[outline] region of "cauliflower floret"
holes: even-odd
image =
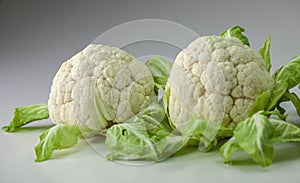
[[[150,102],[154,88],[152,75],[146,66],[141,62],[136,60],[133,56],[122,50],[108,46],[91,44],[67,61],[63,63],[54,78],[48,102],[49,113],[50,117],[55,124],[63,123],[82,126],[97,130],[102,129],[113,123],[119,123],[125,121],[145,108]]]
[[[248,117],[248,111],[258,95],[267,90],[273,88],[273,81],[266,69],[265,63],[259,53],[248,46],[244,45],[239,39],[231,37],[224,38],[219,36],[203,36],[190,43],[187,48],[181,51],[176,58],[166,86],[166,91],[169,92],[169,103],[168,105],[170,117],[174,125],[181,130],[189,121],[200,118],[212,121],[220,121],[226,127],[234,128],[238,122]]]

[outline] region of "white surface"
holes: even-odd
[[[294,0],[247,0],[241,1],[229,0],[219,1],[213,0],[165,1],[105,1],[83,1],[69,0],[51,1],[29,0],[25,1],[11,0],[1,0],[0,5],[0,112],[0,126],[8,125],[14,107],[47,102],[51,81],[60,64],[80,50],[102,33],[119,24],[138,19],[150,18],[170,20],[186,26],[201,35],[208,34],[215,34],[235,25],[240,25],[246,28],[246,32],[253,47],[257,49],[262,45],[268,34],[272,35],[271,56],[275,68],[283,64],[294,55],[299,54],[300,6],[300,1]],[[291,182],[300,182],[300,143],[288,144],[276,146],[274,162],[270,168],[262,169],[243,154],[235,154],[236,159],[246,159],[233,166],[223,164],[223,160],[218,152],[206,153],[195,152],[187,155],[173,157],[163,162],[145,166],[127,166],[106,160],[83,141],[72,149],[55,153],[54,159],[40,163],[35,162],[34,146],[39,142],[38,138],[43,129],[25,130],[18,133],[9,134],[0,131],[0,183],[15,183],[20,182],[37,183],[60,182],[116,182],[120,183],[139,182],[151,183],[156,182],[224,182],[237,183],[270,182],[274,183]],[[176,50],[153,46],[142,47],[138,44],[128,48],[135,55],[142,56],[150,50],[158,54],[172,55]],[[47,120],[40,125],[50,125],[51,121]]]
[[[266,169],[261,168],[250,160],[242,153],[235,154],[236,158],[241,160],[238,165],[225,165],[218,152],[207,153],[203,153],[196,151],[189,154],[173,157],[163,162],[141,166],[132,166],[121,164],[107,160],[92,149],[85,141],[81,141],[78,145],[71,149],[56,152],[51,160],[39,163],[34,162],[35,157],[33,148],[38,142],[38,135],[43,131],[38,129],[31,131],[22,130],[22,133],[8,134],[0,132],[1,145],[0,158],[1,156],[0,183],[17,182],[41,182],[45,183],[52,182],[71,182],[75,183],[86,182],[120,182],[124,183],[135,182],[198,182],[241,182],[245,183],[262,182],[266,182],[281,183],[285,181],[297,182],[300,177],[299,173],[300,155],[300,144],[287,144],[276,146],[275,153],[275,161],[271,167]]]

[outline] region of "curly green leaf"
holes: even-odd
[[[248,39],[245,35],[241,34],[245,31],[245,29],[239,26],[234,26],[236,27],[233,27],[225,31],[220,34],[221,37],[234,37],[240,39],[243,43],[245,45],[250,46],[250,44]]]

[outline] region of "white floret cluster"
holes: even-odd
[[[98,130],[115,123],[123,122],[139,112],[149,105],[150,100],[153,95],[153,78],[147,67],[141,62],[137,60],[130,54],[117,48],[101,45],[90,44],[80,52],[62,64],[54,78],[48,102],[49,113],[52,120],[55,124],[63,123],[75,125],[79,125]]]
[[[231,37],[224,38],[219,36],[203,36],[190,43],[187,48],[181,51],[176,58],[165,90],[169,93],[169,102],[168,106],[171,119],[174,125],[179,129],[185,126],[192,119],[200,118],[212,121],[217,120],[221,120],[222,124],[233,129],[238,122],[248,117],[248,111],[258,95],[265,91],[273,88],[273,81],[269,73],[267,72],[264,60],[258,52],[248,46],[243,44],[239,39]]]

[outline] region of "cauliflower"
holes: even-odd
[[[274,143],[296,141],[300,141],[300,131],[298,127],[285,121],[287,115],[284,108],[279,105],[283,102],[291,101],[300,117],[300,100],[296,93],[289,91],[300,84],[300,55],[296,56],[285,65],[270,75],[271,64],[270,53],[270,35],[258,52],[251,48],[248,38],[241,33],[245,30],[238,25],[225,31],[218,36],[204,36],[197,39],[179,53],[173,65],[162,57],[156,56],[150,59],[144,64],[126,52],[109,46],[91,44],[62,65],[53,80],[48,104],[39,104],[20,107],[15,109],[13,118],[8,126],[1,127],[5,132],[12,132],[29,123],[50,117],[56,125],[43,132],[40,136],[40,142],[35,146],[36,162],[49,160],[55,150],[70,148],[77,144],[80,137],[90,138],[97,134],[102,134],[106,136],[105,143],[110,152],[106,157],[110,160],[118,159],[128,160],[141,159],[145,160],[162,161],[186,146],[198,146],[200,151],[210,151],[221,145],[219,149],[225,163],[230,163],[234,152],[238,150],[245,151],[252,159],[263,167],[269,166],[273,159]],[[278,116],[273,119],[271,115]]]
[[[79,125],[91,129],[100,130],[113,124],[123,122],[139,112],[149,105],[154,88],[152,75],[145,65],[126,52],[119,49],[107,46],[91,44],[67,61],[63,63],[54,78],[48,102],[49,114],[52,121],[56,124],[64,124]]]
[[[267,71],[265,63],[263,59],[259,53],[248,46],[243,44],[239,39],[232,37],[208,36],[203,36],[190,43],[187,48],[181,51],[176,58],[166,85],[166,90],[169,94],[169,101],[168,105],[170,118],[172,122],[178,129],[182,129],[188,122],[194,119],[199,118],[205,119],[211,121],[221,121],[223,125],[230,128],[234,128],[238,123],[248,117],[248,113],[257,96],[265,91],[273,88],[273,79]]]

